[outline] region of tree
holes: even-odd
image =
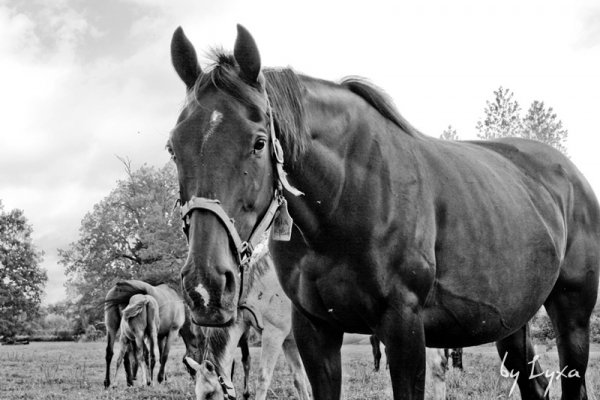
[[[552,107],[546,109],[544,103],[536,100],[531,105],[523,121],[523,137],[540,141],[552,146],[566,155],[567,151],[565,144],[568,135],[568,131],[562,127],[562,121],[558,120],[557,116],[553,111]]]
[[[22,210],[15,209],[6,213],[0,200],[0,336],[13,336],[17,334],[24,333],[28,330],[28,321],[34,318],[38,311],[47,277],[46,271],[41,268],[39,264],[42,259],[43,253],[35,248],[31,240],[32,229],[24,215]]]
[[[459,140],[459,137],[457,133],[456,129],[453,128],[452,125],[448,125],[448,127],[444,130],[440,136],[440,139],[449,140]]]
[[[521,110],[517,101],[513,99],[514,95],[512,91],[501,87],[494,93],[495,99],[491,102],[486,100],[486,108],[484,109],[485,117],[476,123],[476,128],[478,132],[477,136],[482,139],[492,139],[510,136],[521,136],[523,129],[522,121],[520,115]]]
[[[116,188],[84,217],[80,229],[79,239],[64,250],[59,250],[60,262],[65,268],[68,279],[67,287],[69,295],[78,302],[83,327],[102,319],[104,297],[109,288],[117,281],[127,279],[176,280],[183,262],[187,255],[187,247],[181,231],[181,219],[175,205],[178,195],[177,181],[174,167],[171,162],[161,169],[144,166],[133,172],[129,162],[123,160],[128,179],[117,182]]]

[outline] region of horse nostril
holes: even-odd
[[[235,291],[235,278],[233,272],[229,271],[226,271],[224,275],[225,275],[225,292],[227,293],[231,293]]]

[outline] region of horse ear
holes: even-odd
[[[257,82],[261,67],[260,55],[256,44],[253,38],[246,28],[238,24],[237,27],[238,34],[236,40],[234,48],[234,56],[240,68],[240,77],[250,84],[254,84]]]
[[[171,43],[171,57],[173,65],[177,73],[186,85],[188,89],[194,86],[195,83],[201,73],[201,69],[198,62],[196,52],[193,46],[184,33],[182,28],[178,27],[174,32]]]
[[[197,362],[190,357],[185,357],[185,360],[188,366],[189,365],[193,370],[198,371],[199,371],[201,367]]]

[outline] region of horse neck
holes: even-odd
[[[246,329],[246,323],[242,318],[238,318],[234,324],[225,328],[208,328],[204,331],[206,344],[205,354],[203,358],[211,361],[217,368],[220,374],[229,377],[233,363],[235,352],[241,337]]]
[[[384,117],[364,99],[343,86],[309,79],[303,83],[307,89],[303,99],[311,137],[309,146],[299,161],[287,167],[291,182],[305,194],[299,197],[287,196],[292,216],[307,239],[317,238],[325,226],[334,226],[340,221],[352,222],[344,213],[348,211],[339,205],[353,195],[356,207],[370,202],[379,194],[371,192],[373,179],[388,180],[380,185],[384,189],[391,186],[389,181],[394,169],[410,169],[420,140],[404,132],[393,122]],[[390,154],[392,148],[393,157],[385,157]],[[389,164],[394,158],[394,165]],[[340,225],[340,232],[345,229]]]

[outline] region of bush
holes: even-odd
[[[532,319],[529,324],[530,328],[530,334],[533,340],[544,343],[550,341],[554,341],[556,336],[553,328],[552,323],[547,313],[543,312],[538,312]]]
[[[80,336],[79,341],[86,342],[98,341],[99,340],[103,338],[104,334],[104,332],[97,330],[95,326],[93,325],[89,325],[86,329],[84,334]]]
[[[596,314],[593,314],[590,321],[590,340],[595,343],[600,343],[600,316]]]

